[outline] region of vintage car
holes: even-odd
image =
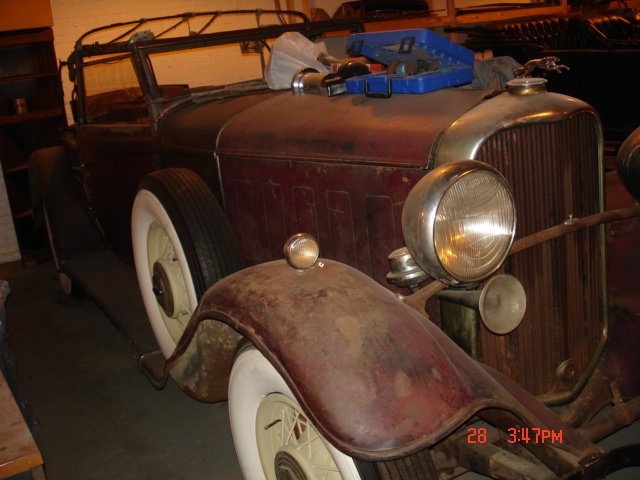
[[[230,13],[213,12],[169,18],[141,20],[93,30],[80,39],[66,64],[74,88],[72,105],[76,123],[65,134],[62,146],[34,152],[31,162],[57,267],[66,289],[79,287],[97,300],[131,343],[144,372],[158,389],[171,377],[188,394],[207,403],[228,400],[234,443],[246,479],[447,479],[471,470],[496,478],[599,478],[640,459],[640,446],[632,445],[608,452],[594,443],[640,418],[640,310],[637,304],[639,262],[635,221],[640,211],[613,171],[606,176],[616,209],[606,210],[601,121],[594,109],[580,100],[546,91],[544,78],[516,78],[502,92],[492,88],[440,88],[420,94],[369,91],[335,94],[326,80],[352,82],[343,72],[285,89],[270,89],[262,76],[266,50],[287,30],[352,48],[350,33],[363,30],[358,21],[307,22],[207,33],[209,26]],[[621,150],[619,176],[639,199],[640,131]],[[246,78],[238,63],[250,60],[257,76]],[[231,12],[260,19],[274,12]],[[169,36],[188,23],[189,34]]]

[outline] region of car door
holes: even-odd
[[[76,126],[76,146],[87,196],[92,209],[101,228],[110,246],[126,259],[131,259],[131,246],[130,220],[132,207],[138,182],[143,176],[153,170],[155,157],[152,136],[152,128],[146,105],[139,87],[129,87],[89,96],[85,100],[86,123]]]

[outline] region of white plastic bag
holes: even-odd
[[[324,66],[317,58],[322,54],[326,54],[326,48],[324,43],[316,44],[311,41],[298,32],[287,32],[282,35],[274,42],[269,59],[265,68],[265,77],[270,88],[273,89],[283,89],[290,88],[292,79],[295,73],[302,68],[311,67],[323,73],[329,73],[328,68]]]

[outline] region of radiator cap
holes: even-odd
[[[546,87],[547,80],[543,78],[517,78],[506,83],[507,90],[510,94],[518,96],[526,95],[530,95],[547,92]]]

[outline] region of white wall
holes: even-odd
[[[0,169],[0,264],[10,262],[21,258],[18,244],[14,229],[13,222],[5,186],[4,177]]]

